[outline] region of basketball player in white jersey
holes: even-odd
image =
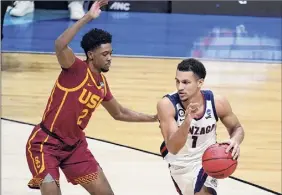
[[[216,96],[209,90],[201,90],[206,74],[205,66],[199,61],[193,58],[184,60],[178,65],[175,78],[176,82],[177,91],[167,95],[157,103],[157,107],[160,126],[164,141],[161,147],[161,154],[168,163],[171,176],[179,194],[182,195],[217,195],[217,180],[207,175],[202,168],[202,156],[205,150],[211,145],[216,143],[216,124],[219,118],[227,129],[231,139],[225,142],[230,144],[226,151],[227,152],[232,149],[232,155],[234,159],[238,158],[240,151],[239,146],[244,138],[244,131],[238,119],[232,110],[228,100],[221,96]]]

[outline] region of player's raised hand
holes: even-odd
[[[108,0],[98,0],[96,1],[95,1],[88,12],[86,13],[89,15],[94,19],[98,17],[99,17],[99,16],[101,12],[101,7],[103,7],[103,6],[108,4]]]
[[[200,107],[198,103],[190,103],[187,108],[185,112],[186,118],[188,118],[189,121],[192,121],[193,118],[197,118],[199,113],[199,107]]]

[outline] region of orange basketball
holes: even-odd
[[[229,176],[233,174],[237,167],[238,162],[237,161],[232,159],[232,153],[231,155],[232,150],[226,154],[225,150],[227,149],[228,145],[229,144],[214,144],[207,148],[202,157],[202,164],[203,168],[208,175],[214,178],[221,179],[227,178]]]

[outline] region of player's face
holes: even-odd
[[[103,44],[99,47],[93,52],[93,64],[94,68],[95,68],[102,72],[108,72],[111,65],[112,55],[112,47],[110,43],[106,43],[108,44]]]
[[[186,101],[194,95],[199,91],[203,83],[203,79],[198,79],[198,77],[191,71],[180,71],[178,70],[177,69],[175,81],[176,79],[176,85],[180,99],[184,102]]]

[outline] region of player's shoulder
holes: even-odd
[[[222,104],[220,105],[227,103],[228,103],[228,101],[227,97],[221,94],[214,94],[214,98],[215,104]]]
[[[87,67],[88,67],[88,66],[85,60],[82,59],[76,56],[75,55],[75,59],[74,64],[83,65],[81,66]]]
[[[226,101],[227,101],[227,98],[221,94],[216,93],[213,91],[209,89],[204,89],[206,90],[201,90],[203,93],[213,97],[214,101],[219,103]]]
[[[73,71],[83,70],[87,69],[88,65],[87,65],[86,61],[85,61],[80,58],[76,56],[75,55],[75,59],[72,65],[68,68],[63,68],[61,69],[68,72]]]
[[[218,94],[214,95],[215,108],[218,116],[219,117],[220,117],[224,115],[226,114],[224,113],[228,113],[231,109],[230,103],[229,102],[226,96],[219,94]]]
[[[174,114],[175,110],[174,106],[170,99],[168,98],[170,97],[165,96],[157,102],[157,108],[158,112],[169,113],[170,113]]]

